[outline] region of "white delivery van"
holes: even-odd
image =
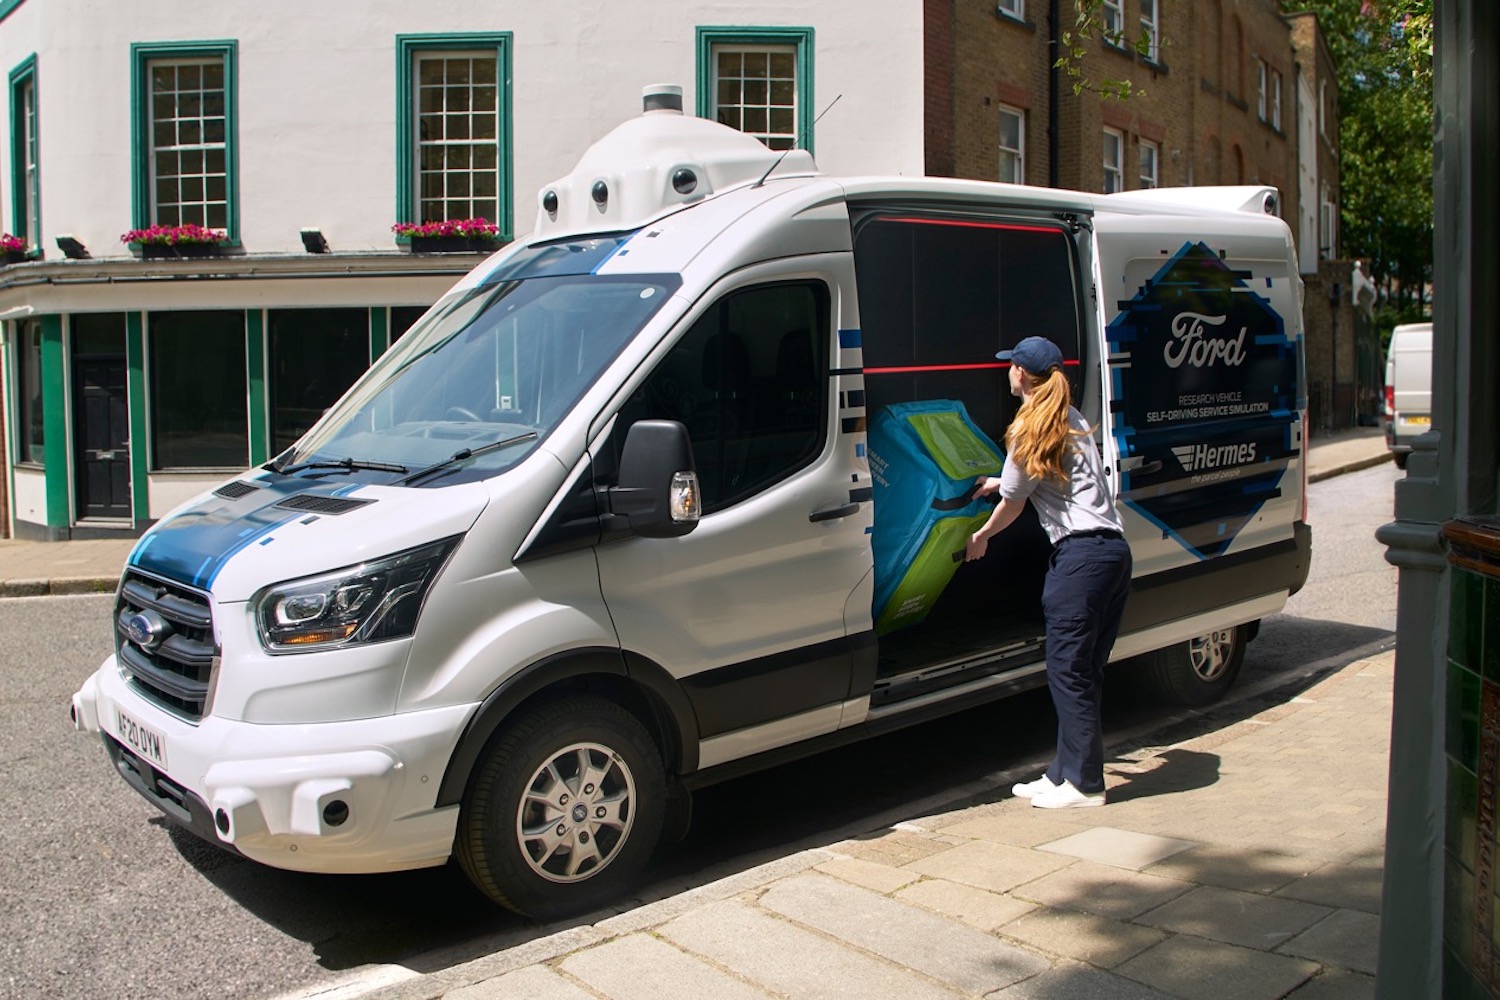
[[[1404,468],[1415,437],[1431,429],[1432,322],[1395,325],[1389,342],[1385,373],[1386,441],[1398,467]]]
[[[953,179],[825,177],[806,152],[773,153],[745,134],[665,108],[622,124],[540,195],[535,232],[487,260],[440,300],[292,449],[164,516],[135,546],[118,589],[115,650],[72,699],[76,727],[100,736],[121,776],[170,817],[212,842],[268,865],[316,872],[378,872],[443,864],[452,855],[494,901],[533,916],[574,912],[620,892],[682,816],[693,787],[954,711],[1045,681],[1040,589],[1049,548],[1032,515],[995,539],[985,560],[953,566],[919,622],[878,632],[872,597],[887,584],[871,558],[878,518],[866,427],[885,408],[939,399],[965,415],[962,455],[996,450],[1015,407],[995,352],[1037,332],[1058,341],[1121,503],[1137,572],[1115,658],[1141,657],[1168,694],[1199,703],[1223,693],[1262,617],[1280,610],[1308,573],[1300,284],[1288,226],[1264,210],[1269,188],[1200,189],[1110,196]],[[933,449],[956,419],[923,430]]]

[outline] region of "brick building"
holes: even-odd
[[[1100,11],[1109,29],[1121,32],[1125,47],[1095,38],[1078,66],[1089,86],[1075,95],[1071,76],[1055,67],[1054,35],[1074,27],[1074,5],[1066,0],[997,0],[990,4],[927,0],[925,14],[925,160],[927,173],[1106,192],[1160,186],[1268,184],[1281,191],[1280,215],[1292,226],[1307,287],[1307,355],[1313,428],[1348,427],[1379,388],[1368,328],[1353,306],[1352,262],[1339,259],[1337,226],[1339,197],[1337,84],[1332,57],[1314,14],[1285,15],[1276,0],[1105,0]],[[1135,94],[1122,100],[1101,96],[1103,81],[1129,81]],[[1152,41],[1144,55],[1134,45],[1147,31]]]

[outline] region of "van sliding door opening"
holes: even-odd
[[[996,662],[996,650],[1014,649],[1018,660],[1033,660],[1042,632],[1040,592],[1050,547],[1029,506],[1015,525],[993,540],[986,559],[964,564],[960,553],[971,522],[987,513],[959,507],[962,495],[932,499],[938,509],[905,510],[900,490],[882,490],[881,464],[890,477],[930,474],[912,467],[952,465],[941,489],[961,493],[979,475],[998,475],[998,469],[980,461],[968,479],[940,450],[1003,452],[1004,433],[1020,404],[1009,392],[1007,367],[995,354],[1034,334],[1049,337],[1063,349],[1076,406],[1097,424],[1101,408],[1097,360],[1087,351],[1078,254],[1071,233],[1053,218],[1032,216],[999,217],[884,209],[867,211],[854,225],[867,409],[873,454],[885,446],[891,456],[871,455],[875,484],[876,603],[912,588],[906,579],[914,574],[929,582],[920,616],[894,608],[873,608],[881,636],[879,673],[883,680],[930,670],[938,663]],[[912,452],[886,442],[885,428],[914,409],[934,412],[973,443],[926,443],[927,463],[917,442]],[[883,568],[879,556],[895,547],[914,555],[890,560]],[[939,595],[930,580],[939,569],[951,574]],[[913,564],[947,560],[946,567]],[[903,537],[914,530],[925,533],[922,539]]]

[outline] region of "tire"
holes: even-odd
[[[585,912],[619,895],[633,882],[653,854],[662,829],[666,786],[660,752],[639,720],[619,705],[593,696],[570,696],[535,707],[499,732],[477,767],[460,812],[454,853],[469,879],[494,902],[523,916],[545,919]]]
[[[1194,707],[1206,706],[1220,700],[1232,685],[1241,668],[1251,626],[1241,625],[1223,628],[1191,640],[1144,655],[1140,660],[1144,678],[1157,693],[1176,704]]]
[[[1401,470],[1405,470],[1407,466],[1407,462],[1409,454],[1408,452],[1401,451],[1399,452],[1393,452],[1393,457],[1396,467]]]

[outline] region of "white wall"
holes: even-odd
[[[47,524],[46,507],[46,484],[45,473],[39,470],[16,467],[14,471],[12,508],[15,520],[28,522],[42,527]]]
[[[54,235],[71,231],[98,257],[126,255],[118,236],[131,226],[130,47],[133,42],[238,40],[239,225],[246,253],[302,252],[298,229],[319,225],[335,251],[394,250],[396,77],[395,35],[504,30],[513,33],[514,230],[520,236],[532,229],[538,188],[568,171],[585,148],[619,122],[640,112],[641,86],[657,82],[681,83],[688,112],[695,108],[695,26],[811,26],[815,32],[813,114],[843,96],[814,132],[820,167],[832,173],[920,173],[922,169],[921,6],[897,0],[835,0],[815,5],[788,0],[670,5],[639,0],[559,0],[555,2],[452,0],[436,3],[382,0],[350,4],[329,0],[257,0],[252,4],[190,0],[28,0],[0,25],[0,70],[6,73],[36,53],[44,246],[55,257]],[[0,171],[0,198],[7,229],[11,228],[8,115],[0,115],[0,146],[7,168]]]

